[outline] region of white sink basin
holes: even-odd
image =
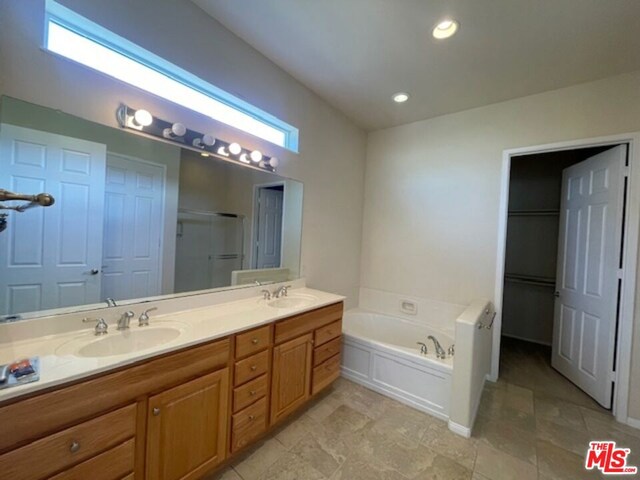
[[[86,335],[82,337],[77,337],[61,345],[55,352],[60,355],[72,355],[91,358],[113,356],[135,353],[163,345],[176,339],[184,332],[186,325],[178,324],[169,325],[142,327],[132,326],[130,330],[123,331],[113,331],[103,336],[94,336],[88,339]]]
[[[285,309],[292,308],[301,308],[312,304],[318,300],[316,296],[301,294],[295,294],[269,301],[267,304],[272,307],[277,308]]]

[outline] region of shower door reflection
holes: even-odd
[[[178,220],[176,250],[175,289],[176,293],[215,288],[231,285],[231,271],[242,270],[244,265],[244,239],[245,217],[239,214],[179,209]]]

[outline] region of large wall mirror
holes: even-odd
[[[0,189],[25,194],[49,193],[55,201],[50,207],[35,206],[22,211],[3,209],[0,214],[4,220],[0,234],[0,320],[9,321],[52,313],[106,306],[112,299],[119,304],[165,296],[295,279],[299,277],[303,191],[302,183],[262,171],[248,168],[177,146],[95,123],[54,110],[9,97],[0,98]],[[26,205],[18,201],[0,202],[5,208]]]

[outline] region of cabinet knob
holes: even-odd
[[[251,390],[250,392],[250,396],[254,396],[256,395],[256,391],[255,390]]]
[[[257,366],[255,365],[253,365],[249,368],[251,368],[251,371],[255,371],[257,368]]]
[[[73,440],[70,446],[70,451],[71,453],[75,453],[79,451],[80,449],[80,442]]]
[[[256,418],[255,417],[254,415],[249,415],[249,417],[248,417],[250,421],[252,421]]]
[[[256,345],[259,342],[257,338],[253,338],[255,339],[252,339],[252,344]]]
[[[154,409],[153,407],[152,414],[155,416],[159,416],[160,414],[160,408],[156,407]]]

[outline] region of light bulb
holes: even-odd
[[[271,157],[269,161],[269,165],[274,168],[276,168],[279,164],[279,159],[275,157]]]
[[[228,157],[229,155],[229,154],[226,149],[225,146],[221,146],[217,151],[218,154],[223,156]]]
[[[258,150],[255,150],[251,152],[250,156],[252,161],[256,163],[260,162],[261,161],[263,157],[262,153]]]
[[[173,139],[179,137],[185,136],[187,129],[183,124],[179,123],[175,123],[169,128],[165,128],[163,131],[163,136],[168,139]]]
[[[234,142],[229,145],[229,152],[234,155],[237,155],[241,153],[242,149],[242,148],[239,144]]]
[[[153,118],[151,114],[146,110],[141,109],[136,111],[133,118],[135,124],[139,126],[144,127],[149,126],[153,122]]]
[[[240,156],[239,160],[244,163],[250,164],[251,163],[246,153],[242,153]]]
[[[211,135],[206,134],[208,135],[205,135],[201,138],[196,138],[192,141],[194,146],[199,148],[203,148],[206,146],[210,147],[214,145],[215,143],[215,138]]]

